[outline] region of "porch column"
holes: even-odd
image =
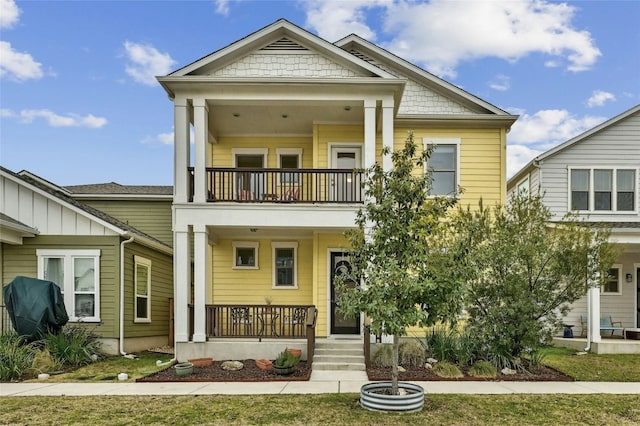
[[[382,101],[382,143],[384,148],[388,148],[393,153],[394,133],[394,101],[392,97],[385,97]],[[392,160],[391,155],[387,155],[382,158],[383,171],[389,171],[392,169]]]
[[[208,231],[206,225],[194,225],[194,329],[193,342],[204,342],[207,340],[206,331],[206,311],[205,307],[207,300],[208,279],[210,275],[210,247],[208,241]]]
[[[194,177],[194,202],[198,203],[202,203],[206,202],[207,194],[207,186],[206,167],[207,157],[208,115],[208,107],[204,98],[194,98],[193,102],[194,108],[194,122],[195,144],[195,155],[194,164],[195,168]]]
[[[175,342],[189,342],[188,321],[188,309],[190,286],[190,250],[188,229],[174,230],[174,330]]]
[[[589,307],[588,314],[589,312],[589,322],[588,331],[590,334],[590,338],[591,342],[601,342],[600,329],[600,287],[597,285],[590,286],[588,291],[589,295],[588,299]]]
[[[372,98],[366,98],[364,101],[364,140],[363,167],[368,168],[374,165],[375,161],[376,129],[376,99]]]
[[[188,107],[186,98],[182,96],[177,96],[174,100],[174,180],[175,184],[174,189],[174,201],[178,203],[186,203],[188,199],[188,191],[189,183],[188,168],[190,164],[189,151],[190,142],[189,119]]]

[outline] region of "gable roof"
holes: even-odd
[[[61,188],[68,192],[71,196],[84,198],[89,197],[114,196],[142,198],[166,198],[171,199],[173,196],[173,186],[147,185],[124,185],[114,182],[109,183],[89,184],[65,186]]]
[[[7,178],[36,192],[92,220],[97,222],[123,237],[132,236],[140,243],[149,247],[157,249],[167,253],[172,253],[172,248],[159,240],[99,210],[80,202],[69,196],[66,190],[29,172],[23,171],[18,174],[0,166],[0,173]]]
[[[536,164],[544,160],[570,148],[575,145],[580,143],[592,136],[619,123],[634,114],[640,112],[640,104],[635,106],[608,120],[582,133],[577,136],[562,143],[552,148],[537,156],[524,166],[508,180],[507,185],[509,187],[516,181],[520,180],[524,174],[528,173]]]

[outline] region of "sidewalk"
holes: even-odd
[[[112,395],[249,395],[264,394],[313,394],[336,393],[359,393],[362,385],[369,381],[356,375],[346,375],[342,372],[324,372],[315,376],[309,381],[275,382],[187,382],[135,383],[127,382],[105,383],[53,383],[44,381],[28,383],[0,383],[0,397],[21,396],[89,396]],[[422,386],[425,390],[425,394],[640,394],[640,383],[634,382],[483,382],[428,381],[430,382],[412,382]]]

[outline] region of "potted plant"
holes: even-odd
[[[175,371],[178,376],[184,376],[191,375],[193,372],[193,364],[190,362],[184,362],[176,364],[174,366]]]
[[[293,354],[286,349],[281,352],[275,360],[272,366],[273,370],[278,374],[283,375],[290,374],[294,371],[294,367],[299,363],[301,357]]]

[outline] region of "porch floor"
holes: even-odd
[[[601,342],[591,342],[590,352],[598,354],[640,354],[640,340],[633,340],[629,339],[625,340],[621,338],[602,338]],[[582,337],[567,338],[561,337],[553,337],[553,346],[563,347],[583,351],[587,345],[587,339]]]

